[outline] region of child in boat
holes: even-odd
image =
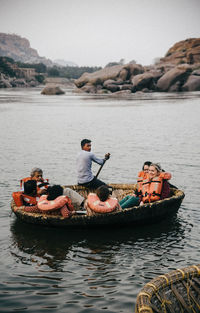
[[[108,187],[106,185],[102,185],[96,189],[96,193],[89,193],[86,201],[85,202],[85,207],[87,211],[87,215],[90,216],[102,214],[109,213],[121,210],[121,208],[117,199],[110,196],[110,192]]]
[[[68,218],[74,214],[75,214],[75,211],[71,201],[69,197],[63,195],[63,190],[62,186],[58,185],[54,185],[47,188],[47,195],[42,195],[39,199],[38,203],[38,207],[41,212],[47,213],[54,212],[60,214],[65,218]]]
[[[48,179],[44,179],[43,176],[43,172],[41,168],[38,168],[36,167],[31,170],[30,177],[28,177],[21,179],[20,184],[21,189],[23,192],[24,188],[24,183],[27,181],[31,180],[35,180],[37,184],[37,195],[39,196],[43,194],[46,194],[47,189],[49,185]]]

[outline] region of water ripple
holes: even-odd
[[[0,286],[1,312],[59,312],[94,313],[133,312],[137,294],[144,284],[156,276],[181,267],[199,263],[200,256],[199,245],[199,224],[200,218],[199,197],[200,183],[197,179],[200,175],[198,134],[200,130],[199,118],[200,114],[199,93],[172,93],[136,94],[123,99],[105,96],[77,95],[68,90],[63,97],[42,97],[39,88],[31,89],[0,90],[0,119],[1,141],[0,168],[1,172],[0,193],[1,236],[0,255],[1,282]],[[19,179],[28,176],[32,167],[38,166],[43,168],[45,177],[49,178],[51,183],[68,184],[76,183],[76,156],[82,137],[91,138],[93,143],[93,151],[100,157],[109,151],[112,157],[105,165],[100,178],[107,182],[135,182],[138,171],[145,160],[159,161],[165,170],[172,172],[172,183],[185,191],[186,196],[181,207],[176,215],[160,223],[143,227],[126,227],[118,229],[94,230],[70,230],[45,228],[19,223],[10,212],[11,193],[19,188]],[[94,164],[93,171],[97,172],[99,166]]]

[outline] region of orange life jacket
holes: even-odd
[[[169,173],[163,172],[162,171],[158,177],[155,177],[151,180],[150,180],[148,175],[147,178],[143,180],[142,187],[142,200],[144,203],[147,202],[152,202],[160,200],[162,190],[163,182],[164,179],[168,180],[171,178],[171,174]]]
[[[17,207],[23,206],[24,205],[22,196],[22,192],[20,191],[16,192],[13,192],[12,195],[14,201]]]
[[[23,194],[23,192],[21,191],[17,191],[19,192],[14,192],[13,191],[12,196],[17,207],[23,206],[25,205],[30,206],[37,205],[37,202],[38,198],[30,196]]]
[[[141,195],[142,193],[142,186],[143,180],[147,178],[148,174],[143,171],[141,171],[138,173],[137,184],[137,189],[138,195]]]
[[[92,210],[97,213],[109,213],[114,211],[119,205],[118,200],[115,198],[109,198],[105,201],[100,201],[99,197],[94,193],[89,193],[87,198],[88,202],[88,205],[91,209]]]
[[[26,195],[22,193],[22,197],[24,202],[25,207],[26,205],[30,206],[34,206],[37,205],[37,201],[40,199],[38,197],[34,197],[32,196]]]
[[[44,189],[47,189],[49,185],[49,180],[47,179],[43,179],[42,177],[41,181],[37,181],[37,192]],[[20,180],[20,188],[23,192],[24,187],[24,183],[28,181],[29,180],[35,180],[31,177],[27,177]]]
[[[61,213],[64,217],[68,217],[70,215],[66,213],[74,210],[74,208],[73,206],[70,198],[66,196],[60,196],[53,200],[47,200],[47,195],[44,195],[40,197],[38,203],[38,207],[41,211],[46,212],[54,211],[60,209],[61,209]],[[66,210],[67,208],[67,212]]]

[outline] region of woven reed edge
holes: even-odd
[[[155,278],[146,284],[142,289],[137,296],[135,308],[135,313],[153,313],[150,303],[152,297],[160,288],[164,288],[170,284],[175,283],[175,282],[184,280],[186,278],[190,278],[191,276],[195,277],[196,276],[200,276],[200,264],[196,264],[198,265],[193,265],[183,268],[172,271],[163,275],[161,275]]]

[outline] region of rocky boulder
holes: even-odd
[[[136,91],[144,89],[142,88],[154,89],[155,85],[155,80],[156,82],[161,75],[159,72],[159,74],[152,72],[146,72],[142,74],[139,74],[133,77],[131,81],[134,89]]]
[[[90,83],[88,83],[84,85],[81,89],[82,92],[91,93],[96,93],[96,89],[97,90],[95,86]]]
[[[106,87],[106,89],[112,92],[116,92],[120,90],[120,87],[118,85],[114,84],[108,84]]]
[[[176,43],[168,50],[165,56],[165,57],[160,59],[160,62],[166,62],[174,64],[188,63],[189,64],[199,63],[200,61],[200,38],[191,38]]]
[[[196,75],[190,75],[188,79],[184,85],[182,86],[182,90],[185,91],[200,91],[200,76]]]
[[[8,77],[5,75],[1,73],[0,74],[0,88],[11,88],[12,86],[10,82],[10,81],[9,77]]]
[[[83,87],[85,84],[89,83],[93,85],[102,84],[103,84],[103,82],[109,79],[114,79],[114,80],[119,77],[120,72],[123,68],[123,65],[114,65],[116,66],[108,67],[92,73],[85,73],[78,79],[74,81],[75,85],[79,88]]]
[[[143,67],[139,64],[135,64],[131,63],[123,65],[119,64],[110,66],[93,73],[84,73],[80,78],[75,81],[75,84],[81,92],[102,93],[108,93],[125,94],[126,90],[127,93],[160,91],[167,92],[174,92],[186,90],[199,90],[198,84],[200,75],[200,38],[191,38],[177,43],[169,49],[165,57],[155,64]]]
[[[127,64],[124,66],[124,70],[125,68],[128,72],[128,78],[130,78],[136,75],[144,73],[145,70],[144,67],[139,64],[135,64],[129,63],[131,64]]]
[[[60,95],[66,93],[58,86],[45,86],[43,90],[42,89],[41,94],[46,95]]]
[[[20,78],[18,79],[15,78],[9,82],[11,83],[12,87],[29,87],[30,86],[26,81],[26,80],[21,78],[20,80]]]
[[[182,66],[177,66],[174,68],[165,73],[158,81],[157,84],[157,90],[160,91],[169,91],[170,87],[175,84],[178,80],[180,83],[179,87],[180,86],[184,84],[190,74],[192,70],[192,69],[189,65],[186,65]],[[177,92],[177,87],[176,90]]]
[[[198,70],[194,70],[192,73],[192,75],[200,76],[200,69],[196,69]]]

